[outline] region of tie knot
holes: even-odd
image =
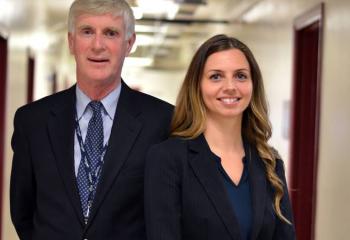
[[[89,104],[89,105],[91,108],[93,112],[93,115],[98,114],[102,113],[101,112],[102,107],[103,109],[103,104],[99,101],[91,101]]]

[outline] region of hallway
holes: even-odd
[[[252,50],[261,68],[268,98],[273,132],[270,142],[280,153],[285,163],[288,179],[291,164],[290,143],[290,121],[293,86],[294,33],[295,19],[322,2],[318,0],[134,0],[129,0],[137,19],[136,31],[137,41],[130,57],[126,60],[122,75],[126,83],[131,87],[165,100],[173,104],[190,60],[196,49],[202,42],[214,34],[223,33],[234,36],[246,43]],[[18,240],[10,219],[9,200],[8,192],[12,158],[11,137],[13,130],[13,117],[17,108],[27,103],[28,93],[35,100],[64,89],[75,83],[75,68],[74,61],[68,51],[66,21],[68,9],[73,0],[0,0],[0,37],[7,42],[7,57],[0,53],[0,58],[7,60],[5,80],[0,86],[6,86],[4,100],[0,102],[6,110],[2,111],[0,105],[0,122],[3,126],[4,132],[0,130],[3,140],[3,171],[1,240]],[[350,2],[346,0],[324,0],[324,16],[321,70],[320,107],[317,180],[314,226],[304,226],[314,230],[314,240],[347,240],[350,223],[350,191],[348,185],[350,178],[348,171],[350,167],[349,155],[346,151],[350,135],[350,109],[349,105],[350,77]],[[33,86],[27,84],[31,75],[33,79]]]

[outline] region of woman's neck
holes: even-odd
[[[212,151],[217,154],[220,153],[225,153],[240,152],[244,152],[243,143],[241,132],[241,118],[229,119],[224,119],[220,120],[208,118],[206,121],[206,128],[204,132],[204,135]]]

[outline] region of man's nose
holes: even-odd
[[[105,46],[104,39],[102,34],[96,34],[93,40],[92,46],[93,48],[93,50],[98,51],[104,50]]]

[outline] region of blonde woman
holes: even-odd
[[[271,128],[268,118],[267,107],[261,73],[252,53],[246,45],[234,38],[223,35],[216,35],[200,46],[193,58],[178,96],[172,123],[172,138],[151,148],[146,159],[145,188],[145,211],[147,235],[149,240],[250,240],[295,239],[291,207],[285,179],[283,162],[267,142],[271,135]]]

